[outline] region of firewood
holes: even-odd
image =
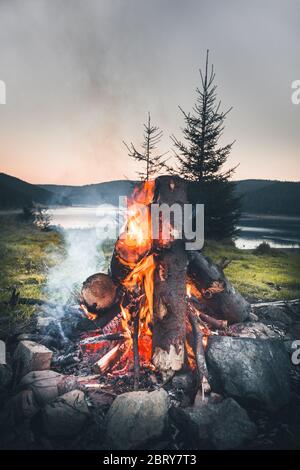
[[[126,260],[121,260],[119,255],[117,252],[116,247],[112,255],[110,266],[110,273],[112,277],[113,280],[118,283],[122,283],[130,273],[132,269],[131,270],[130,266],[123,262]]]
[[[156,241],[156,248],[157,252],[156,261],[156,268],[154,278],[154,291],[153,356],[153,363],[162,374],[165,380],[169,379],[174,373],[182,368],[184,361],[185,319],[187,306],[186,297],[186,275],[187,257],[185,249],[184,240],[180,239],[170,240],[161,246],[160,241]],[[185,181],[178,177],[161,176],[156,179],[155,202],[164,203],[170,206],[176,203],[182,206],[187,202],[186,186]]]
[[[188,311],[188,316],[192,327],[194,339],[194,350],[198,376],[199,384],[200,389],[201,387],[202,394],[202,398],[209,393],[211,389],[209,384],[208,377],[208,372],[205,357],[205,353],[203,343],[203,335],[200,329],[195,315],[190,308]]]
[[[139,316],[138,312],[137,312],[133,320],[134,327],[133,338],[133,345],[134,365],[134,390],[137,391],[139,387],[139,375],[140,371],[139,354],[138,342],[139,326]]]
[[[221,269],[209,259],[201,253],[194,251],[188,253],[189,262],[188,269],[188,275],[192,280],[202,295],[203,303],[209,307],[216,317],[228,321],[229,324],[238,322],[242,322],[248,319],[251,308],[251,306],[231,284],[225,276]]]
[[[101,314],[97,315],[93,322],[96,327],[101,329],[103,328],[119,315],[121,310],[119,302],[112,307],[106,311],[102,311]]]
[[[102,273],[98,273],[89,277],[84,281],[81,293],[81,303],[83,303],[90,313],[100,313],[108,310],[116,304],[118,299],[118,288],[109,275]]]
[[[81,340],[80,343],[81,346],[92,344],[97,344],[98,342],[105,341],[124,341],[125,337],[125,335],[121,333],[113,333],[111,334],[101,334]]]
[[[201,320],[202,320],[209,326],[216,329],[220,329],[222,330],[227,328],[227,320],[220,320],[213,317],[212,317],[201,310],[206,309],[206,306],[193,296],[192,295],[189,299],[188,297],[188,304],[192,303],[194,308],[197,310],[197,313]]]
[[[96,373],[103,373],[110,367],[112,363],[116,361],[120,353],[120,347],[121,346],[117,345],[112,348],[112,349],[93,365],[92,370]]]

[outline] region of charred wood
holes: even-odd
[[[211,389],[209,384],[208,377],[208,372],[205,357],[205,353],[203,343],[203,334],[200,329],[197,319],[195,315],[190,308],[188,310],[188,314],[189,320],[192,326],[193,333],[194,339],[194,350],[198,376],[199,382],[199,386],[202,391],[202,397],[209,393]]]
[[[213,317],[204,312],[203,311],[203,310],[207,310],[207,307],[196,298],[194,296],[190,296],[192,297],[188,298],[188,303],[192,303],[194,307],[197,311],[197,313],[202,321],[206,323],[207,325],[211,327],[219,330],[223,330],[227,328],[228,324],[227,320],[220,320]]]
[[[222,269],[201,253],[195,251],[188,254],[189,261],[188,270],[188,275],[192,280],[202,295],[203,303],[209,307],[216,317],[228,321],[229,324],[238,322],[242,322],[248,319],[251,308],[250,304],[235,289],[224,275]]]

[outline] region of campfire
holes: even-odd
[[[109,273],[98,273],[91,276],[84,282],[81,295],[81,307],[89,319],[103,326],[86,335],[80,344],[85,354],[97,354],[98,358],[93,367],[94,372],[113,375],[134,374],[134,390],[139,388],[139,378],[141,371],[150,370],[157,371],[165,382],[181,369],[191,369],[197,372],[198,384],[203,396],[210,391],[208,375],[205,358],[205,350],[209,335],[225,335],[228,324],[245,320],[250,312],[250,305],[237,293],[223,274],[224,263],[218,266],[210,262],[198,251],[186,251],[185,240],[176,236],[176,228],[173,220],[160,220],[158,237],[154,239],[150,206],[152,203],[184,206],[188,201],[185,181],[178,177],[163,176],[151,181],[147,181],[137,185],[128,203],[128,215],[121,234],[116,242],[110,265]]]
[[[258,433],[260,409],[273,413],[290,403],[290,361],[285,342],[293,337],[289,330],[292,321],[299,322],[299,300],[287,306],[283,303],[250,305],[234,288],[223,273],[227,259],[215,264],[200,252],[186,249],[186,240],[177,236],[180,229],[174,218],[161,219],[157,235],[153,229],[153,203],[170,207],[183,206],[188,201],[185,181],[178,177],[162,176],[153,181],[147,181],[136,186],[128,204],[128,216],[113,251],[108,272],[96,273],[87,278],[82,287],[79,305],[62,305],[46,300],[24,298],[14,289],[9,304],[11,309],[22,303],[37,303],[37,314],[26,332],[16,332],[8,340],[10,365],[1,364],[0,384],[5,385],[6,398],[0,415],[7,438],[16,446],[15,437],[21,423],[27,423],[29,435],[21,438],[32,439],[33,432],[36,448],[43,448],[42,436],[52,440],[54,448],[73,446],[71,436],[84,448],[99,448],[99,443],[109,449],[133,449],[166,439],[171,449],[204,448],[231,449],[253,440]],[[254,410],[258,420],[254,423],[246,413]],[[282,326],[281,318],[287,318],[286,328]]]

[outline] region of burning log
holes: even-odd
[[[107,311],[113,307],[118,301],[119,296],[119,292],[118,288],[109,275],[102,273],[98,273],[89,277],[84,281],[81,293],[81,302],[87,309],[89,313],[93,313],[98,314]]]
[[[103,373],[117,360],[121,352],[120,349],[120,345],[116,345],[106,354],[99,360],[94,364],[93,368],[93,372],[102,374]]]
[[[207,310],[207,306],[202,303],[196,298],[192,295],[189,299],[188,297],[188,304],[192,303],[194,308],[197,310],[197,313],[201,320],[207,324],[209,326],[218,330],[222,330],[226,329],[228,324],[227,320],[219,320],[213,317],[202,311],[203,309]]]
[[[137,311],[136,314],[133,320],[134,324],[133,341],[134,366],[134,390],[137,391],[139,387],[139,374],[140,370],[139,355],[138,341],[139,327],[139,314]]]
[[[221,268],[215,264],[201,253],[193,251],[188,254],[189,261],[188,270],[188,275],[201,293],[203,303],[218,317],[228,321],[229,324],[243,322],[249,317],[251,306],[234,288],[225,276]]]
[[[194,350],[197,368],[199,384],[201,388],[202,392],[202,400],[206,394],[210,393],[211,388],[210,387],[208,379],[208,372],[205,357],[205,353],[203,343],[203,334],[199,327],[197,319],[191,309],[188,309],[188,316],[192,327],[194,339]]]
[[[154,297],[153,320],[153,363],[166,379],[182,368],[184,361],[185,321],[187,308],[186,295],[186,276],[187,256],[184,244],[184,240],[174,239],[171,234],[174,227],[170,220],[170,236],[169,240],[164,240],[160,239],[156,245],[157,254],[156,259],[156,266],[154,278]],[[186,185],[183,179],[176,177],[163,176],[156,179],[155,201],[170,206],[177,204],[181,207],[187,202]]]
[[[123,334],[114,333],[110,334],[101,334],[96,336],[90,337],[80,341],[80,345],[83,346],[92,344],[96,344],[102,341],[124,341],[125,337],[125,335]]]

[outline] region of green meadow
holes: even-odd
[[[43,289],[46,283],[48,268],[63,261],[65,254],[63,238],[60,232],[52,231],[41,231],[29,223],[25,223],[17,216],[0,216],[0,258],[1,262],[0,277],[0,315],[10,315],[15,318],[29,318],[35,307],[20,305],[11,310],[6,304],[10,297],[12,288],[16,287],[22,297],[37,298],[44,298]],[[268,253],[258,254],[253,250],[239,250],[229,243],[210,241],[205,244],[204,253],[217,263],[224,257],[232,261],[224,272],[236,288],[251,302],[261,301],[284,300],[300,298],[300,250],[286,250],[272,249]],[[114,244],[109,241],[103,248],[108,262]]]

